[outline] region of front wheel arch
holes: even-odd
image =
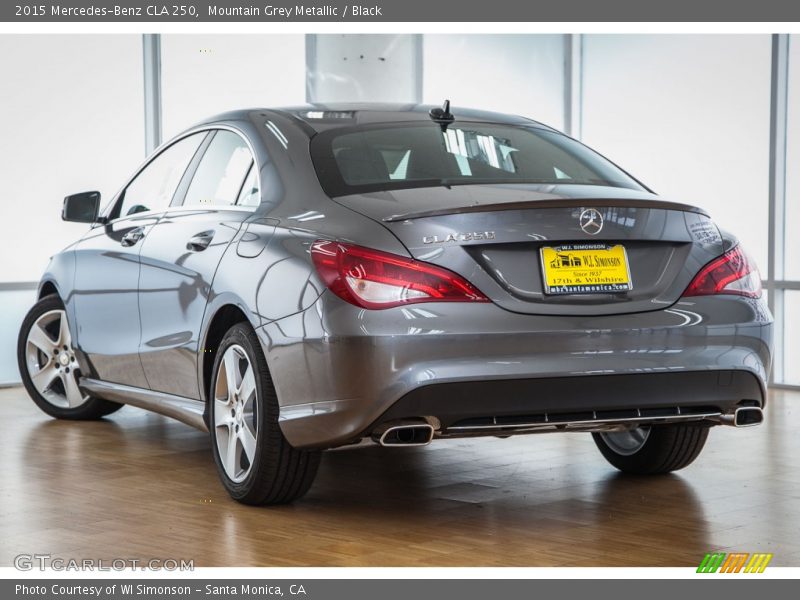
[[[37,300],[41,300],[46,297],[51,295],[55,295],[61,298],[61,296],[55,283],[51,280],[46,280],[40,286],[38,295]]]
[[[87,420],[97,419],[117,411],[123,405],[91,396],[80,388],[80,368],[76,359],[77,350],[74,345],[69,317],[61,298],[54,294],[50,294],[37,301],[23,319],[17,341],[17,361],[23,385],[31,398],[43,412],[53,417],[62,419]],[[37,341],[33,341],[32,334],[34,328],[38,328]],[[47,380],[33,381],[41,375],[47,376]],[[83,399],[77,403],[70,400],[76,396]],[[57,384],[60,379],[60,386],[54,387],[50,382]]]

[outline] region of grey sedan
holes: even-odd
[[[424,445],[436,439],[556,432],[590,432],[604,457],[621,471],[640,474],[666,473],[688,466],[699,454],[713,425],[751,426],[762,423],[771,353],[772,318],[763,299],[758,269],[734,236],[720,229],[701,208],[660,198],[634,177],[574,139],[526,118],[442,106],[322,105],[230,112],[199,124],[160,147],[101,210],[97,191],[66,197],[62,218],[91,224],[83,237],[53,257],[19,335],[18,360],[24,383],[34,402],[49,415],[65,419],[99,419],[128,404],[164,414],[209,432],[220,480],[233,498],[248,504],[282,504],[302,496],[313,482],[322,450],[365,441],[400,447]]]

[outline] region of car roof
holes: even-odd
[[[255,114],[262,113],[264,117],[271,113],[282,114],[289,117],[311,136],[331,129],[361,125],[403,122],[431,122],[430,110],[437,107],[433,105],[415,104],[366,103],[317,103],[286,107],[238,110],[215,116],[200,124],[209,124],[222,121],[250,119]],[[541,123],[521,116],[460,107],[456,104],[451,104],[450,110],[455,118],[455,122],[463,121],[538,127],[553,129]]]

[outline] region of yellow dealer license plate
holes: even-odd
[[[550,247],[541,247],[540,254],[546,294],[579,294],[627,292],[633,289],[626,251],[622,245],[593,244],[577,243]]]

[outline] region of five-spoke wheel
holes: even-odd
[[[251,470],[255,458],[258,430],[258,406],[254,371],[245,351],[240,345],[232,345],[227,348],[219,363],[214,394],[214,431],[222,465],[230,480],[237,483],[243,481]]]
[[[592,434],[595,442],[603,456],[616,468],[626,473],[637,474],[656,474],[667,473],[684,468],[693,462],[703,448],[707,438],[709,429],[708,424],[700,422],[685,423],[638,427],[625,431],[596,433]]]
[[[616,453],[622,456],[630,456],[641,450],[648,438],[651,430],[650,426],[644,426],[617,432],[609,432],[599,433],[602,439],[608,447]]]
[[[73,345],[67,314],[61,301],[57,296],[51,295],[40,300],[30,310],[23,321],[18,341],[18,363],[24,385],[34,401],[45,413],[58,418],[75,419],[96,419],[121,408],[120,404],[91,397],[80,388],[81,371],[76,350]]]
[[[290,502],[306,493],[314,479],[320,459],[320,451],[298,449],[291,446],[282,433],[278,421],[279,410],[277,396],[258,337],[250,325],[243,322],[232,326],[225,335],[217,348],[210,389],[209,420],[214,457],[223,485],[234,499],[247,504],[280,504]]]
[[[65,408],[75,408],[87,401],[90,397],[81,391],[78,384],[79,369],[72,343],[65,310],[51,310],[38,317],[28,332],[25,353],[27,369],[36,390],[53,405]]]

